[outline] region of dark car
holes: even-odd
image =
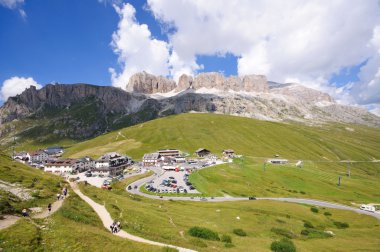
[[[136,186],[135,184],[134,189],[137,189],[137,185]]]
[[[249,200],[256,200],[256,197],[251,196],[250,198],[249,196]]]
[[[194,190],[196,188],[194,186],[190,186],[189,188],[190,190]]]
[[[128,186],[128,190],[131,190],[133,188],[130,186]]]

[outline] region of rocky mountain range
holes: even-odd
[[[164,77],[142,72],[132,76],[126,86],[126,91],[119,88],[84,84],[49,84],[38,90],[34,87],[29,88],[19,95],[9,98],[0,109],[0,136],[3,140],[10,136],[15,135],[26,138],[36,137],[49,139],[56,138],[86,139],[111,130],[132,125],[159,117],[174,114],[190,112],[204,112],[217,113],[241,116],[264,120],[290,122],[318,125],[329,122],[335,122],[359,124],[375,127],[380,127],[380,118],[361,108],[337,104],[328,94],[308,88],[299,84],[281,84],[267,81],[266,77],[261,75],[251,75],[239,77],[234,76],[226,77],[219,73],[203,73],[194,77],[186,75],[182,75],[177,83]]]

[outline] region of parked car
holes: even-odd
[[[101,188],[104,189],[110,190],[113,188],[109,185],[107,185],[103,184]]]
[[[99,174],[98,177],[103,178],[105,176],[103,174]]]
[[[128,190],[131,190],[133,188],[130,186],[128,186]]]
[[[137,185],[136,186],[135,184],[134,189],[137,189]]]
[[[203,197],[199,200],[203,201],[207,201],[208,200],[204,197]]]
[[[256,200],[256,197],[251,196],[250,198],[249,196],[249,200]]]

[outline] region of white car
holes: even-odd
[[[374,206],[368,205],[361,205],[360,208],[362,210],[371,212],[375,212],[376,210]]]

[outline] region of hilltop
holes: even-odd
[[[348,159],[357,160],[367,160],[380,159],[380,129],[361,126],[356,126],[340,124],[330,124],[318,127],[263,121],[241,117],[203,113],[188,113],[161,118],[111,132],[87,141],[73,145],[65,151],[65,156],[76,157],[87,155],[95,156],[108,151],[115,151],[127,154],[136,159],[140,159],[145,152],[150,152],[163,148],[178,148],[192,155],[197,148],[204,147],[219,155],[223,149],[232,148],[239,154],[260,157],[270,157],[277,154],[290,159],[333,161]]]

